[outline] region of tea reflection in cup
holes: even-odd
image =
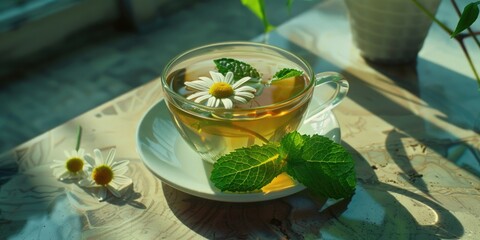
[[[274,46],[259,43],[247,42],[225,42],[203,46],[190,50],[176,57],[168,63],[163,72],[161,78],[166,103],[174,123],[181,136],[205,161],[213,163],[221,156],[237,149],[251,146],[280,141],[285,134],[297,130],[302,123],[303,119],[308,118],[332,108],[339,104],[346,95],[349,87],[348,82],[336,73],[325,73],[315,74],[308,63],[294,54]],[[234,59],[248,64],[257,70],[260,75],[243,84],[254,89],[253,98],[243,97],[246,101],[233,101],[233,107],[227,108],[221,102],[214,104],[205,98],[201,101],[195,102],[193,98],[187,99],[191,95],[195,93],[188,83],[200,79],[213,78],[211,71],[219,72],[214,59]],[[334,92],[322,102],[315,101],[315,106],[309,106],[314,89],[332,83],[336,86]],[[297,69],[301,74],[276,81],[271,81],[280,69]]]

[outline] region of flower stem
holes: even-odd
[[[82,134],[82,127],[80,126],[78,126],[77,134],[77,138],[75,150],[78,151],[80,147],[81,140]]]
[[[248,133],[256,137],[265,143],[269,143],[269,140],[265,138],[265,137],[258,133],[247,128],[241,127],[234,124],[232,124],[233,127],[237,129]]]

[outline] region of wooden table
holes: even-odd
[[[247,203],[233,203],[208,200],[184,193],[163,183],[145,167],[136,150],[136,129],[141,118],[152,105],[162,99],[160,81],[156,79],[35,138],[0,156],[0,239],[15,237],[19,239],[203,239],[247,238],[252,239],[299,239],[303,238],[346,239],[429,239],[449,238],[476,239],[480,234],[480,94],[474,78],[458,45],[434,24],[415,65],[385,66],[369,63],[362,59],[352,43],[345,7],[341,1],[324,1],[315,8],[280,26],[269,38],[269,43],[295,52],[309,61],[317,72],[338,71],[346,76],[352,86],[348,98],[334,110],[341,127],[342,144],[351,151],[356,162],[358,185],[353,199],[338,201],[315,198],[305,191],[275,200]],[[117,159],[130,159],[128,175],[134,180],[133,190],[123,198],[100,203],[74,184],[65,184],[55,179],[49,166],[53,160],[64,158],[63,151],[75,147],[77,125],[84,128],[82,146],[86,150],[117,148]],[[455,21],[448,18],[449,5],[445,0],[439,9],[444,21]]]

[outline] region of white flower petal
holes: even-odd
[[[120,160],[115,162],[110,166],[113,168],[124,168],[128,165],[130,161],[128,160]]]
[[[57,167],[64,167],[66,163],[65,161],[53,160],[54,164],[53,162],[50,167],[52,168]]]
[[[78,155],[78,154],[76,150],[72,150],[70,154],[70,156],[71,158],[79,156]]]
[[[235,96],[233,97],[234,99],[235,100],[242,103],[247,103],[247,100],[244,98],[239,96]]]
[[[118,176],[116,175],[120,176],[124,174],[128,171],[128,167],[123,167],[121,168],[115,168],[113,169],[114,175],[114,176]]]
[[[122,175],[118,175],[120,176],[116,176],[113,180],[113,182],[122,186],[127,186],[131,184],[132,184],[132,179]]]
[[[78,158],[79,157],[83,157],[85,150],[81,148],[80,148],[77,153]]]
[[[116,148],[111,148],[109,152],[108,153],[107,157],[105,161],[105,164],[109,166],[112,166],[113,162],[116,152]]]
[[[114,176],[121,175],[125,174],[125,173],[129,168],[126,166],[122,166],[124,167],[120,167],[118,168],[116,167],[111,170],[114,172]]]
[[[236,92],[256,92],[256,89],[250,86],[243,86],[239,88],[234,90]]]
[[[208,94],[197,98],[195,101],[195,102],[200,103],[205,100],[209,98],[214,97],[212,95]]]
[[[249,98],[253,98],[254,96],[255,95],[249,92],[239,92],[234,94],[237,96]]]
[[[205,82],[209,87],[214,84],[214,82],[211,78],[205,77],[199,77],[199,79]]]
[[[214,107],[215,102],[216,98],[212,96],[212,97],[209,98],[207,102],[207,106],[210,107]]]
[[[246,82],[250,80],[252,78],[250,77],[245,77],[241,79],[235,82],[235,83],[231,86],[235,89],[242,85]]]
[[[84,158],[87,163],[92,167],[96,165],[95,160],[96,159],[94,159],[89,155],[85,155]]]
[[[233,80],[234,75],[233,73],[229,71],[230,72],[227,72],[226,76],[225,74],[224,82],[231,84]]]
[[[107,188],[111,188],[119,190],[118,189],[120,188],[119,184],[115,183],[117,182],[111,181],[107,186]]]
[[[109,185],[107,187],[110,192],[116,197],[121,197],[121,195],[120,191],[119,191],[113,187]]]
[[[67,158],[71,158],[70,152],[69,152],[66,150],[64,150],[64,154]]]
[[[187,99],[188,100],[189,100],[199,97],[204,96],[209,94],[208,91],[201,91],[194,93],[188,96]]]
[[[100,150],[98,149],[94,149],[95,161],[95,165],[93,166],[96,166],[104,164],[103,156]]]
[[[215,103],[214,107],[217,108],[220,104],[220,99],[215,98]]]
[[[220,73],[211,71],[209,72],[212,77],[212,79],[215,83],[220,82],[224,82],[224,76]]]
[[[223,98],[225,99],[221,99],[222,102],[226,110],[227,109],[231,109],[233,107],[233,103],[231,99],[227,98]]]
[[[211,85],[205,83],[205,82],[199,80],[195,80],[197,81],[185,82],[185,85],[192,88],[196,90],[204,91],[208,91]]]

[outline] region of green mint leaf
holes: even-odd
[[[473,2],[465,6],[465,7],[461,15],[456,27],[454,31],[451,35],[451,37],[455,37],[456,36],[461,32],[469,27],[475,22],[478,17],[479,13],[479,9],[478,5],[480,4],[480,1],[476,1],[478,2]]]
[[[313,192],[322,196],[336,199],[350,197],[354,191],[356,183],[354,164],[352,157],[341,145],[334,142],[328,138],[318,135],[309,136],[303,135],[303,145],[299,144],[295,145],[301,148],[301,155],[296,155],[289,154],[286,160],[287,164],[286,169],[288,174],[304,185]],[[300,150],[296,149],[293,151],[298,154]]]
[[[234,74],[234,80],[236,81],[244,77],[249,77],[257,79],[257,82],[259,78],[260,80],[260,75],[257,70],[250,65],[241,61],[229,58],[220,58],[222,59],[218,59],[214,60],[214,64],[215,63],[218,70],[218,71],[224,75],[226,75],[226,73],[230,71]]]
[[[262,146],[256,145],[246,148],[242,148],[221,157],[214,164],[210,179],[216,187],[223,191],[242,192],[246,192],[258,190],[272,181],[277,176],[284,171],[283,161],[280,157],[278,144],[270,143]]]
[[[289,133],[284,136],[281,141],[281,147],[280,147],[282,154],[285,158],[289,158],[289,161],[294,161],[297,156],[301,156],[302,152],[303,151],[301,151],[307,137],[295,131],[290,133]]]
[[[289,78],[297,76],[301,76],[303,73],[304,72],[294,69],[284,68],[279,71],[275,73],[272,79],[272,81],[274,81]]]

